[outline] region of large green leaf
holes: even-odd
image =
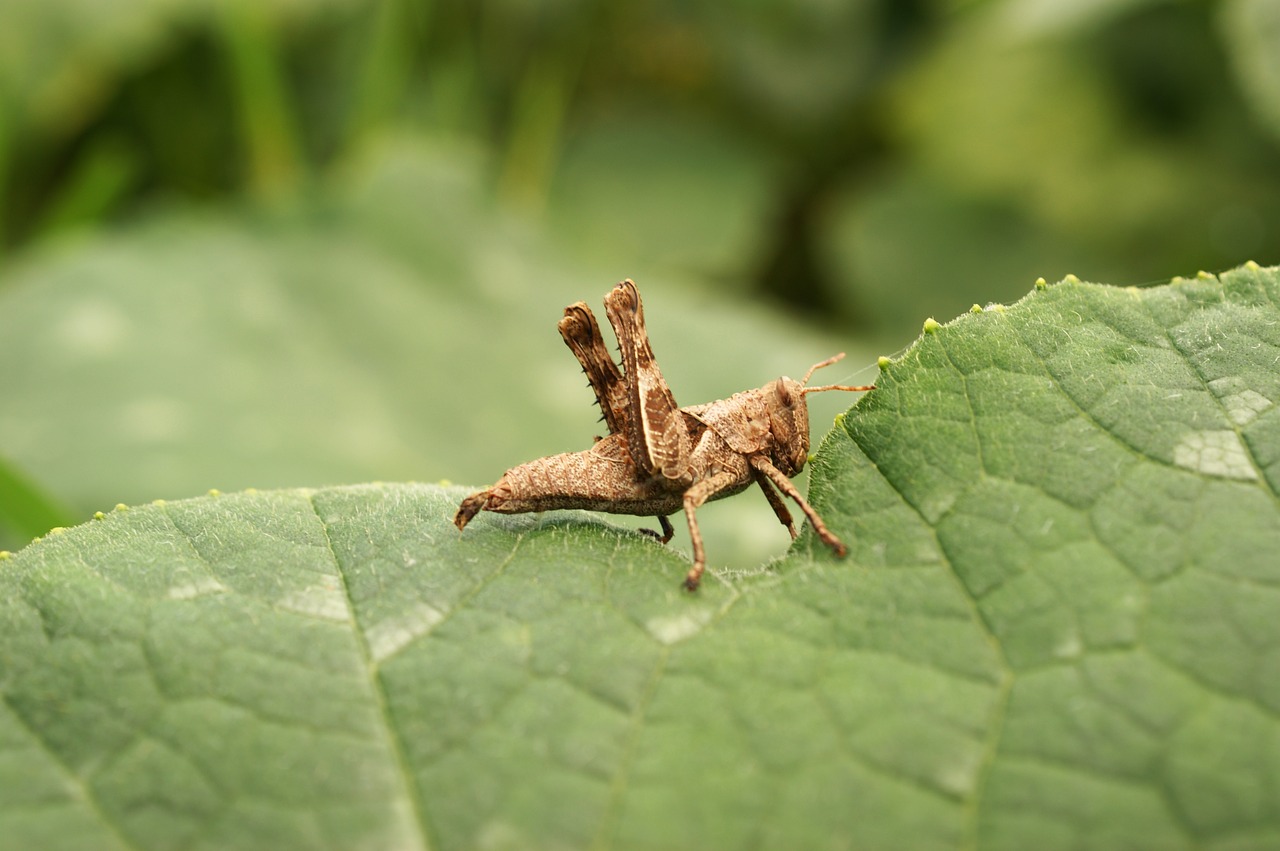
[[[241,493],[126,509],[34,543],[0,567],[0,834],[11,847],[726,848],[753,847],[958,848],[1272,848],[1280,838],[1279,548],[1280,412],[1280,270],[1253,267],[1143,291],[1066,282],[927,331],[825,439],[814,461],[812,500],[851,551],[840,561],[806,533],[787,557],[754,573],[712,577],[695,597],[678,590],[687,561],[648,539],[571,513],[478,519],[461,534],[448,521],[462,490],[406,485]]]

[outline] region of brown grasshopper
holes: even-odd
[[[588,450],[544,457],[510,469],[492,487],[464,498],[453,520],[460,531],[481,511],[521,513],[570,508],[657,517],[663,533],[644,530],[666,544],[675,533],[668,517],[683,508],[688,522],[694,560],[683,587],[696,591],[705,568],[705,556],[695,510],[705,502],[737,494],[757,482],[780,522],[796,537],[792,518],[774,486],[797,503],[822,541],[843,557],[847,550],[788,479],[801,471],[808,458],[809,434],[806,394],[829,390],[868,391],[874,386],[805,386],[815,370],[840,361],[842,353],[812,366],[799,382],[784,376],[760,388],[738,393],[727,399],[680,409],[655,360],[645,329],[642,304],[635,284],[629,279],[617,284],[604,300],[607,316],[616,334],[622,355],[622,371],[610,356],[592,311],[581,301],[567,307],[557,327],[587,375],[609,431]]]

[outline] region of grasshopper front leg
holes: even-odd
[[[778,493],[770,484],[768,479],[759,469],[753,469],[753,477],[762,491],[779,521],[788,531],[793,541],[797,534],[792,517]]]
[[[835,535],[828,530],[821,518],[808,502],[802,496],[791,481],[767,459],[761,456],[753,456],[749,460],[752,467],[763,474],[787,496],[797,503],[806,516],[818,537],[838,555],[843,557],[847,552],[847,548]]]

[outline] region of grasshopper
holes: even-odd
[[[800,382],[784,376],[759,388],[740,392],[726,399],[680,409],[661,373],[648,340],[641,300],[635,284],[629,278],[616,285],[603,302],[620,346],[622,369],[611,358],[591,309],[581,301],[567,307],[557,328],[587,375],[609,432],[587,450],[544,457],[510,469],[491,487],[464,498],[453,520],[460,531],[480,512],[523,513],[568,508],[656,517],[663,531],[642,530],[666,544],[674,532],[668,516],[684,509],[693,549],[693,563],[684,580],[686,590],[696,591],[707,564],[696,517],[698,506],[739,493],[756,483],[794,540],[797,532],[779,490],[801,508],[818,537],[842,557],[847,550],[790,481],[806,464],[810,442],[806,394],[832,390],[863,392],[874,386],[806,386],[815,371],[841,360],[843,352],[812,366]]]

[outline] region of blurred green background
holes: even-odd
[[[539,455],[586,447],[598,429],[589,391],[554,329],[563,305],[581,298],[596,307],[614,281],[630,275],[642,286],[655,350],[682,405],[720,398],[846,349],[851,357],[823,380],[874,381],[874,358],[908,346],[927,315],[945,321],[974,304],[1018,299],[1039,275],[1143,286],[1204,269],[1280,262],[1280,0],[933,0],[758,0],[752,3],[531,0],[227,0],[7,0],[0,4],[0,549],[115,504],[242,488],[410,479],[489,484],[507,467]],[[789,543],[763,502],[702,513],[713,565],[752,565]],[[814,396],[814,435],[851,399]]]

